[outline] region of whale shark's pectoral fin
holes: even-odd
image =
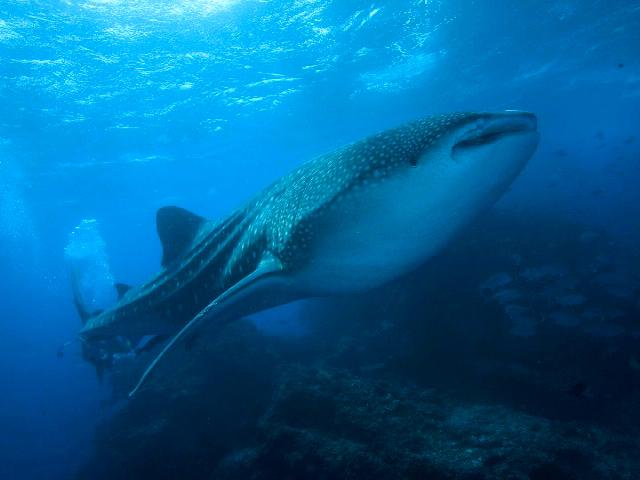
[[[150,374],[166,353],[194,332],[200,326],[207,321],[218,319],[223,321],[229,317],[223,314],[228,312],[230,306],[243,299],[247,296],[269,277],[276,275],[282,271],[282,263],[277,259],[270,256],[261,261],[257,268],[221,294],[210,303],[193,318],[176,334],[156,357],[147,368],[134,388],[130,393],[129,397],[134,396],[148,378]]]
[[[115,282],[114,287],[116,290],[118,298],[118,300],[121,300],[132,287],[129,285],[122,283],[116,283]]]

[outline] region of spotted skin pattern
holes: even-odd
[[[81,332],[82,338],[106,338],[113,335],[148,334],[176,331],[215,298],[255,270],[263,259],[269,256],[278,260],[283,273],[294,273],[311,260],[312,248],[323,215],[359,190],[383,181],[399,169],[414,165],[423,152],[438,142],[444,135],[463,124],[472,122],[484,115],[476,113],[454,113],[429,117],[370,137],[309,161],[274,183],[219,223],[208,222],[203,225],[186,253],[145,284],[130,290],[115,306],[88,320]]]

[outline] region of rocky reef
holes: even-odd
[[[173,351],[138,396],[125,401],[125,394],[157,351],[117,364],[111,376],[115,396],[96,435],[94,457],[78,473],[78,479],[369,479],[640,479],[640,314],[639,258],[601,233],[547,218],[527,219],[493,213],[420,271],[376,291],[353,297],[307,303],[296,316],[305,327],[305,336],[273,335],[245,318],[219,333],[205,332],[188,350]]]

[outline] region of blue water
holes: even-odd
[[[65,249],[71,231],[84,219],[96,219],[114,279],[137,285],[158,269],[160,253],[154,222],[156,208],[176,204],[212,218],[221,217],[258,190],[306,159],[367,135],[431,113],[465,110],[525,109],[537,113],[541,140],[538,152],[499,207],[510,211],[551,213],[578,223],[605,228],[617,242],[634,247],[640,239],[640,5],[635,1],[467,1],[191,0],[85,0],[49,1],[7,0],[0,5],[0,380],[0,478],[12,479],[67,479],[89,456],[96,424],[110,414],[100,403],[110,394],[108,385],[100,385],[91,366],[83,362],[74,343],[58,358],[59,346],[74,339],[80,324],[73,305]]]

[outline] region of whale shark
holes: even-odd
[[[382,132],[312,159],[270,185],[221,221],[212,221],[173,205],[157,211],[156,225],[162,248],[162,270],[148,282],[137,287],[117,286],[121,297],[113,307],[91,315],[75,300],[85,324],[79,334],[84,343],[107,342],[146,335],[173,335],[143,375],[132,394],[137,391],[166,352],[204,326],[223,326],[227,322],[265,309],[304,298],[364,291],[384,284],[421,266],[477,215],[492,206],[510,186],[535,151],[539,139],[536,116],[529,112],[510,110],[498,112],[471,112],[434,115]]]

